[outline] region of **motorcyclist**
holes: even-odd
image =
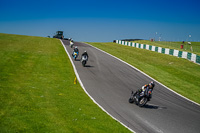
[[[145,90],[150,89],[152,89],[152,92],[155,85],[156,84],[152,81],[148,84],[144,84],[146,85],[142,86],[142,88],[138,89],[135,93],[134,95],[138,93],[141,94],[143,92],[145,92]],[[150,101],[151,98],[151,94],[149,99]]]
[[[72,39],[70,39],[70,47],[72,48],[74,44]]]
[[[77,46],[74,47],[76,48],[74,48],[72,56],[74,55],[74,52],[77,52],[77,56],[78,58],[79,51]]]
[[[81,60],[83,56],[84,57],[85,56],[87,60],[87,62],[89,57],[87,51],[84,51],[83,55],[82,53]]]

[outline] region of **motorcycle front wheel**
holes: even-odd
[[[133,98],[129,98],[129,103],[133,103],[134,102]]]

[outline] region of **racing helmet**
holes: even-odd
[[[152,80],[149,84],[150,88],[153,88],[155,85],[153,81]]]

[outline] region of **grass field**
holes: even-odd
[[[139,69],[160,82],[177,92],[182,95],[200,104],[200,66],[185,59],[179,58],[173,56],[162,54],[155,52],[136,48],[127,46],[120,45],[115,43],[88,43],[107,52],[123,60]]]
[[[59,133],[70,132],[86,133],[91,132],[99,133],[106,132],[131,132],[115,120],[114,120],[99,108],[85,93],[79,84],[74,85],[74,81],[75,75],[71,63],[68,58],[60,41],[56,39],[36,37],[22,36],[16,35],[0,34],[0,109],[0,132],[4,133],[11,132],[36,132],[34,133],[43,132],[55,132]]]
[[[200,55],[200,42],[191,42],[191,45],[187,45],[189,44],[186,42],[184,42],[184,44],[181,42],[172,42],[160,41],[156,41],[152,42],[147,40],[137,40],[139,41],[134,41],[132,42],[143,44],[147,44],[160,47],[172,49],[176,49],[182,51],[186,51],[192,53],[194,53]],[[183,49],[181,49],[181,45],[183,45]],[[192,50],[191,52],[191,47],[192,45]]]

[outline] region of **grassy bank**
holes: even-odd
[[[79,84],[73,85],[75,76],[72,66],[59,40],[55,39],[24,36],[14,35],[0,34],[0,85],[0,132],[6,133],[7,132],[59,132],[57,133],[66,132],[128,132],[130,131],[114,120],[104,112],[87,96]]]
[[[200,83],[200,66],[185,59],[179,58],[173,56],[162,54],[155,52],[136,48],[127,46],[120,45],[115,43],[88,43],[107,52],[125,61],[141,70],[170,88],[184,96],[198,103],[200,103],[200,87],[199,89]]]
[[[136,42],[134,43],[147,44],[160,47],[172,49],[176,49],[182,51],[186,51],[192,53],[194,53],[200,55],[200,42],[191,42],[191,44],[190,46],[187,42],[174,42],[160,41],[156,41],[152,42],[147,40],[138,40],[133,42]],[[183,49],[181,49],[181,45],[183,45]],[[192,45],[192,50],[191,52],[191,47]]]

